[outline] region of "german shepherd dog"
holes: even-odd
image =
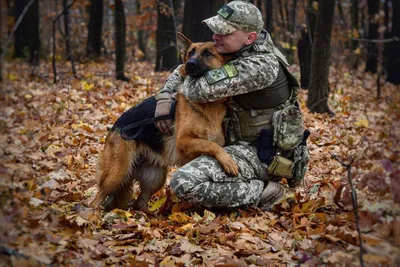
[[[222,123],[227,111],[225,99],[217,102],[201,104],[195,103],[185,98],[183,94],[178,93],[175,115],[175,130],[172,136],[164,135],[156,129],[153,123],[144,129],[144,134],[134,140],[124,140],[121,136],[121,127],[126,119],[133,120],[140,120],[140,111],[147,103],[154,102],[152,110],[156,102],[153,98],[147,100],[125,112],[117,121],[107,135],[104,148],[99,157],[97,179],[99,190],[92,203],[95,206],[102,205],[106,211],[116,208],[127,209],[131,200],[133,180],[139,181],[141,191],[132,208],[148,212],[147,202],[153,194],[162,188],[165,182],[169,166],[181,166],[201,155],[209,155],[215,157],[227,173],[231,175],[237,175],[239,171],[237,164],[222,147],[225,142]],[[177,36],[179,50],[184,64],[179,73],[184,77],[188,75],[198,77],[208,70],[220,67],[231,60],[231,56],[218,54],[212,42],[198,43],[193,43],[179,32]],[[154,109],[150,115],[154,117]]]

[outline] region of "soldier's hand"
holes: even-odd
[[[158,130],[165,134],[170,135],[172,135],[172,126],[173,122],[172,119],[167,119],[157,120],[158,117],[169,115],[173,115],[169,113],[171,113],[172,104],[174,100],[175,96],[175,94],[167,93],[159,93],[155,98],[157,99],[157,103],[155,113],[155,120],[156,118],[155,125]]]

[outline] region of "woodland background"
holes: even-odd
[[[211,33],[200,21],[215,14],[224,1],[198,0],[125,0],[0,0],[1,65],[0,120],[0,266],[102,266],[107,265],[156,266],[280,266],[293,265],[400,266],[400,242],[400,137],[399,85],[400,81],[400,1],[394,0],[291,0],[251,0],[264,14],[266,29],[270,32],[275,43],[291,63],[290,69],[301,81],[300,105],[305,115],[306,126],[312,131],[309,140],[311,160],[304,184],[293,193],[297,203],[283,203],[276,214],[255,210],[207,210],[178,201],[167,186],[154,196],[150,205],[154,213],[150,215],[141,212],[116,210],[107,213],[87,207],[96,190],[94,178],[97,156],[101,150],[108,129],[125,110],[157,92],[172,69],[179,64],[175,36],[179,30],[194,41],[210,41]],[[358,219],[354,213],[348,176],[353,181],[358,202]],[[359,240],[357,225],[362,233],[362,246]],[[331,155],[350,165],[345,167]]]

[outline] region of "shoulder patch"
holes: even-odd
[[[230,78],[234,77],[238,75],[238,72],[234,64],[230,63],[226,64],[223,67],[226,71],[228,75],[229,79]]]
[[[236,68],[232,63],[228,63],[222,67],[217,69],[210,70],[205,73],[205,77],[207,81],[208,84],[214,84],[227,78],[231,78],[237,76],[238,72]]]

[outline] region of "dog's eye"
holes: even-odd
[[[209,50],[205,50],[202,52],[202,56],[204,57],[208,57],[213,55],[212,54]]]
[[[195,49],[191,49],[193,50],[189,51],[188,57],[190,58],[191,57],[195,54]]]

